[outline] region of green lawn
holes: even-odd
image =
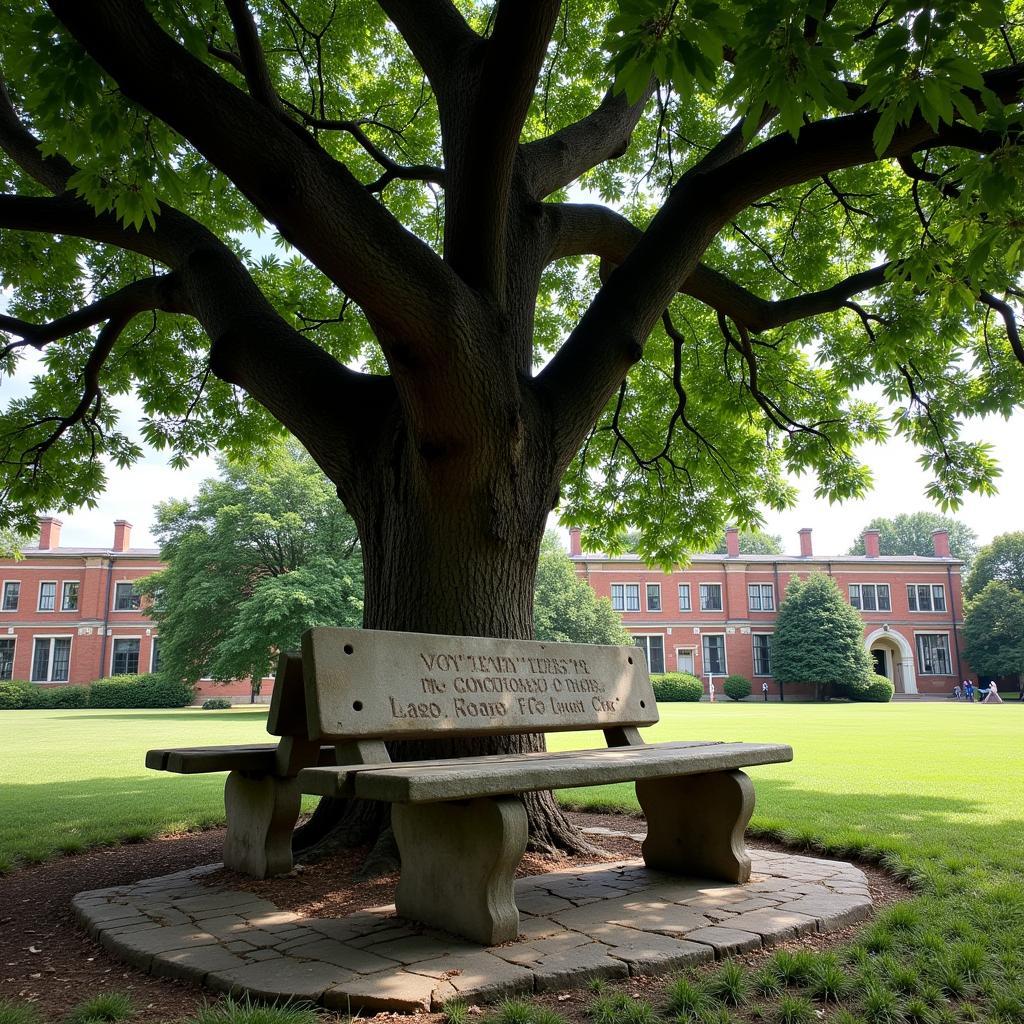
[[[793,764],[752,769],[759,797],[753,829],[833,854],[857,852],[879,859],[915,882],[919,896],[881,914],[838,957],[832,954],[777,954],[754,976],[726,966],[715,977],[689,976],[646,994],[653,1006],[623,995],[596,994],[590,1015],[601,1024],[815,1024],[824,1017],[832,1024],[1024,1024],[1024,707],[940,703],[878,705],[724,704],[662,706],[663,722],[647,732],[648,739],[786,740],[797,752]],[[145,771],[143,753],[150,746],[252,741],[264,737],[264,709],[237,709],[229,712],[175,711],[0,712],[0,772],[4,781],[0,862],[10,865],[97,843],[220,821],[222,777],[184,778]],[[630,785],[563,793],[575,807],[636,807]],[[559,1024],[554,1014],[516,1003],[487,1018],[484,1024]],[[600,734],[562,734],[553,747],[599,745]],[[19,1021],[11,1004],[0,1005],[0,1021]],[[231,1016],[232,1024],[255,1024],[255,1015]],[[453,1012],[449,1024],[466,1024]]]

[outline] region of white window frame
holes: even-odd
[[[135,595],[135,580],[122,580],[114,581],[114,586],[113,603],[111,611],[116,612],[137,612],[141,610],[141,594]],[[140,603],[138,608],[117,608],[117,590],[119,586],[126,586],[130,586],[133,592],[133,596],[138,596]]]
[[[771,638],[774,633],[751,633],[753,673],[755,677],[768,678],[772,678],[771,663]],[[756,643],[757,638],[762,636],[769,638],[768,649],[768,672],[759,672],[757,668],[758,661],[756,652],[757,648]]]
[[[110,652],[110,658],[108,670],[108,677],[113,677],[113,669],[116,643],[120,641],[135,640],[139,642],[139,664],[135,670],[137,675],[142,665],[142,635],[115,635],[111,637]]]
[[[698,668],[697,655],[697,646],[692,644],[689,646],[675,647],[676,665],[676,671],[681,672],[685,671],[679,666],[680,655],[689,652],[692,663],[692,667],[691,674],[695,674]]]
[[[631,633],[631,637],[634,641],[641,640],[646,641],[646,646],[642,646],[635,642],[634,645],[644,651],[646,664],[650,673],[658,674],[666,672],[665,655],[665,635],[659,632],[652,633]],[[650,640],[652,637],[661,640],[662,666],[660,671],[653,668],[650,661]]]
[[[891,596],[891,589],[889,583],[862,583],[852,583],[848,585],[848,601],[853,608],[859,611],[864,611],[888,613],[892,611]],[[864,588],[871,588],[874,596],[874,608],[864,608]],[[880,608],[879,593],[884,590],[887,596],[888,608]],[[853,592],[856,588],[857,594],[855,604]]]
[[[57,600],[58,580],[40,580],[37,595],[37,612],[47,614],[57,611]],[[42,608],[42,600],[43,586],[52,585],[54,589],[53,594],[54,607],[48,609]]]
[[[23,580],[3,580],[0,590],[0,612],[5,612],[9,614],[16,614],[20,606],[20,596]],[[3,607],[3,600],[5,596],[8,585],[16,585],[18,589],[18,594],[17,601],[14,608],[7,609]]]
[[[621,583],[610,583],[609,596],[614,611],[621,612],[625,611],[625,585]],[[615,588],[617,587],[621,589],[621,606],[616,606]]]
[[[678,583],[677,595],[679,604],[679,611],[684,612],[688,612],[692,611],[692,604],[691,585],[688,583]],[[683,596],[684,590],[686,595],[684,608],[683,604]]]
[[[69,633],[60,634],[36,634],[31,637],[33,643],[29,671],[30,682],[35,683],[66,683],[70,681],[74,639],[74,635]],[[56,680],[52,678],[54,654],[54,645],[52,641],[58,639],[69,639],[68,658],[68,679]],[[49,640],[49,650],[46,679],[33,679],[35,661],[35,643],[41,640]]]
[[[81,607],[81,580],[76,579],[74,580],[62,580],[60,590],[60,612],[79,612]],[[69,608],[65,607],[65,602],[66,588],[71,584],[78,585],[78,591],[75,608]]]
[[[748,611],[771,612],[775,612],[774,587],[773,583],[754,582],[747,584],[748,594]],[[757,588],[758,592],[757,598],[759,606],[755,608],[752,602],[752,592],[753,588]],[[768,593],[769,606],[765,608],[765,589]]]
[[[701,633],[701,666],[703,670],[703,674],[707,676],[722,676],[728,674],[728,669],[726,635],[725,633]],[[707,650],[705,645],[705,641],[713,637],[720,637],[722,642],[722,658],[723,666],[722,671],[711,672],[708,663]]]
[[[703,581],[698,584],[698,599],[701,612],[720,612],[724,611],[724,591],[723,584],[718,581]],[[707,587],[718,587],[719,603],[718,608],[705,608],[703,601],[703,596],[702,588]]]
[[[929,583],[907,583],[909,612],[921,614],[945,614],[948,610],[948,604],[945,585]],[[929,607],[921,610],[918,591],[920,587],[928,588],[929,600]],[[935,608],[935,591],[941,591],[942,608]],[[911,591],[914,596],[912,605],[910,598]]]
[[[954,673],[949,633],[948,631],[923,630],[914,632],[918,674],[928,676],[952,677]],[[921,641],[922,637],[945,637],[945,652],[948,671],[944,672],[927,671],[922,657]]]
[[[640,583],[626,583],[624,586],[624,612],[638,612],[641,610],[640,597]],[[629,588],[636,588],[636,608],[629,607]]]
[[[158,650],[159,636],[158,634],[151,637],[151,644],[149,664],[149,670],[151,674],[156,671],[155,662],[155,656]]]
[[[646,583],[644,592],[646,609],[649,612],[661,613],[663,609],[662,597],[661,592],[662,588],[660,583]],[[652,608],[650,604],[651,588],[655,588],[657,592],[657,608]]]
[[[17,645],[18,637],[15,635],[6,635],[4,636],[0,636],[0,644],[6,641],[10,641],[13,645],[11,655],[11,675],[8,679],[13,679],[13,671],[17,650]],[[2,676],[0,676],[0,681],[5,681]]]

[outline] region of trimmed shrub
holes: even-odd
[[[696,677],[687,673],[666,673],[651,676],[652,685],[656,699],[662,702],[699,702],[703,694],[703,683]]]
[[[89,706],[95,708],[174,708],[190,705],[194,698],[194,687],[185,683],[169,679],[158,673],[119,676],[94,682],[90,688]]]
[[[231,701],[225,698],[209,698],[204,701],[200,707],[204,710],[223,710],[230,709],[232,705]]]
[[[752,683],[745,677],[738,674],[731,674],[725,678],[723,689],[726,695],[731,699],[735,701],[740,701],[749,696],[752,691]]]
[[[0,710],[14,710],[23,709],[36,706],[32,702],[35,698],[36,689],[31,683],[21,680],[13,680],[0,683]]]
[[[88,706],[89,687],[85,686],[71,686],[65,685],[50,687],[40,686],[19,679],[0,683],[0,710],[39,709],[63,709],[84,708]]]
[[[887,703],[892,700],[894,692],[894,686],[891,681],[881,676],[877,675],[865,685],[853,688],[850,695],[852,700],[862,702]]]
[[[68,685],[42,689],[37,692],[43,700],[42,706],[48,708],[64,709],[87,708],[89,703],[89,687],[82,685]]]

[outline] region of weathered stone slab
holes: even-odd
[[[288,953],[293,957],[322,960],[359,974],[369,974],[392,968],[397,964],[395,958],[386,958],[364,949],[355,948],[325,937],[310,942],[289,948]]]
[[[836,894],[807,895],[798,900],[780,906],[779,910],[787,912],[807,915],[818,919],[821,931],[850,925],[863,920],[870,916],[872,905],[869,897],[851,896]]]
[[[409,965],[408,971],[448,981],[460,997],[475,1001],[488,1002],[532,992],[534,984],[533,972],[527,968],[502,959],[485,950],[463,956],[445,957]]]
[[[715,925],[691,931],[687,937],[689,941],[704,943],[713,948],[716,959],[762,947],[762,938],[760,934],[744,931],[726,926]]]
[[[233,952],[221,946],[206,946],[195,948],[171,951],[154,958],[150,972],[156,976],[183,979],[197,983],[202,982],[211,971],[224,971],[245,967],[245,961]]]
[[[448,982],[425,975],[408,972],[399,967],[388,971],[372,975],[354,977],[329,988],[322,995],[322,1003],[329,1008],[345,1011],[390,1009],[405,1012],[430,1011],[436,992],[439,1005],[457,995],[456,990]]]
[[[480,948],[477,944],[465,942],[453,937],[442,937],[423,934],[378,943],[364,948],[367,952],[404,964],[408,964],[445,955],[456,955],[470,952]]]
[[[817,921],[813,916],[773,908],[750,911],[730,919],[730,927],[740,930],[760,934],[764,940],[776,940],[805,934],[817,930]]]
[[[531,965],[534,975],[536,991],[541,992],[560,988],[579,987],[596,978],[623,978],[628,976],[628,966],[624,961],[609,955],[609,947],[597,942],[554,953]]]
[[[601,933],[600,941],[610,946],[610,955],[627,963],[631,974],[658,975],[712,959],[714,954],[708,946],[629,928],[612,926]]]
[[[325,991],[352,978],[352,974],[337,966],[320,961],[299,961],[288,958],[278,958],[227,970],[214,970],[207,975],[206,984],[220,991],[246,993],[254,997],[273,1000],[298,999],[318,1000]]]

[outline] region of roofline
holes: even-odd
[[[838,564],[869,565],[897,564],[908,565],[938,565],[963,566],[964,560],[955,557],[890,555],[873,556],[859,555],[812,556],[751,554],[735,556],[703,553],[691,555],[689,565],[700,563],[705,564],[712,563],[725,565],[754,564],[769,566],[784,564],[802,566]],[[657,571],[658,567],[644,562],[639,555],[632,554],[614,555],[584,553],[580,555],[569,555],[570,560],[575,563],[630,564]],[[682,571],[684,567],[675,563],[672,571]]]

